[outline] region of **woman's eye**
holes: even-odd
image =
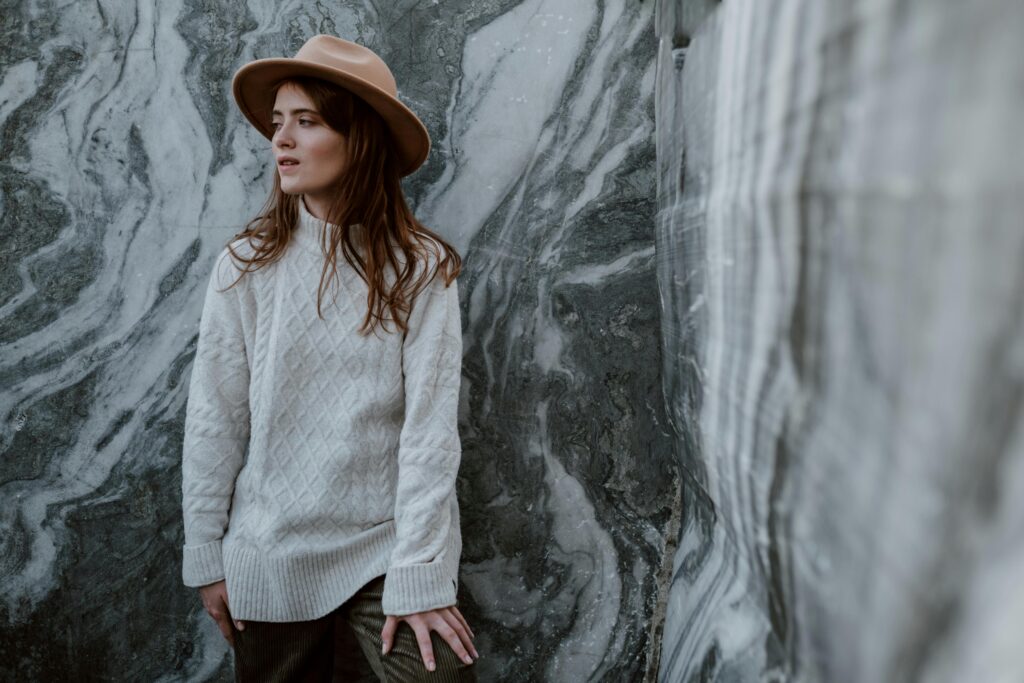
[[[308,123],[312,124],[315,122],[309,119],[301,119],[300,118],[299,123]],[[276,122],[272,122],[271,127],[272,125],[272,129],[276,130],[281,124],[282,123]]]

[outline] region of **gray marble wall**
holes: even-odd
[[[180,584],[180,454],[185,403],[203,291],[215,254],[260,206],[270,184],[268,143],[246,124],[230,99],[230,76],[252,58],[292,55],[307,38],[323,31],[366,43],[392,64],[403,99],[424,118],[435,144],[428,162],[405,185],[419,218],[461,249],[465,361],[461,430],[465,452],[459,482],[464,538],[462,602],[477,635],[481,680],[533,681],[642,680],[655,669],[658,586],[677,487],[677,465],[661,399],[659,302],[655,270],[654,13],[651,2],[556,0],[437,2],[128,2],[60,3],[38,0],[7,6],[0,27],[0,236],[0,405],[4,420],[0,468],[0,680],[230,680],[230,651],[193,591]]]
[[[657,11],[658,278],[663,308],[664,386],[682,469],[683,527],[675,554],[659,676],[661,681],[1014,682],[1024,680],[1024,269],[1024,169],[1019,131],[1024,109],[1024,5],[1017,0],[872,0],[725,0],[659,0]]]

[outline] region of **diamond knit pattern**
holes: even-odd
[[[457,283],[436,278],[414,299],[408,334],[378,329],[366,336],[358,334],[367,306],[367,285],[343,258],[338,259],[338,281],[328,281],[317,317],[317,289],[324,257],[319,240],[321,225],[302,205],[299,225],[281,260],[244,276],[235,287],[222,291],[239,273],[226,248],[218,257],[207,288],[186,412],[182,481],[185,538],[182,573],[185,585],[199,586],[226,579],[232,617],[268,621],[312,620],[337,607],[370,579],[386,573],[383,604],[386,614],[405,614],[454,604],[461,542],[455,484],[461,453],[457,424],[462,345]],[[233,247],[243,255],[251,248],[241,239]]]

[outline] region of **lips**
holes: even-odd
[[[284,158],[278,159],[278,167],[281,172],[285,172],[290,171],[294,169],[299,165],[298,161],[292,158],[288,158]]]

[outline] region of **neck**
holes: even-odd
[[[322,253],[322,247],[323,241],[330,239],[330,233],[334,227],[331,223],[326,225],[327,235],[323,233],[325,220],[321,217],[327,214],[322,210],[318,216],[314,212],[314,206],[301,194],[299,200],[299,220],[294,237],[298,245],[307,250],[317,253]]]
[[[301,194],[299,197],[300,202],[303,202],[308,213],[315,218],[323,221],[327,215],[329,204],[326,200],[306,194]]]

